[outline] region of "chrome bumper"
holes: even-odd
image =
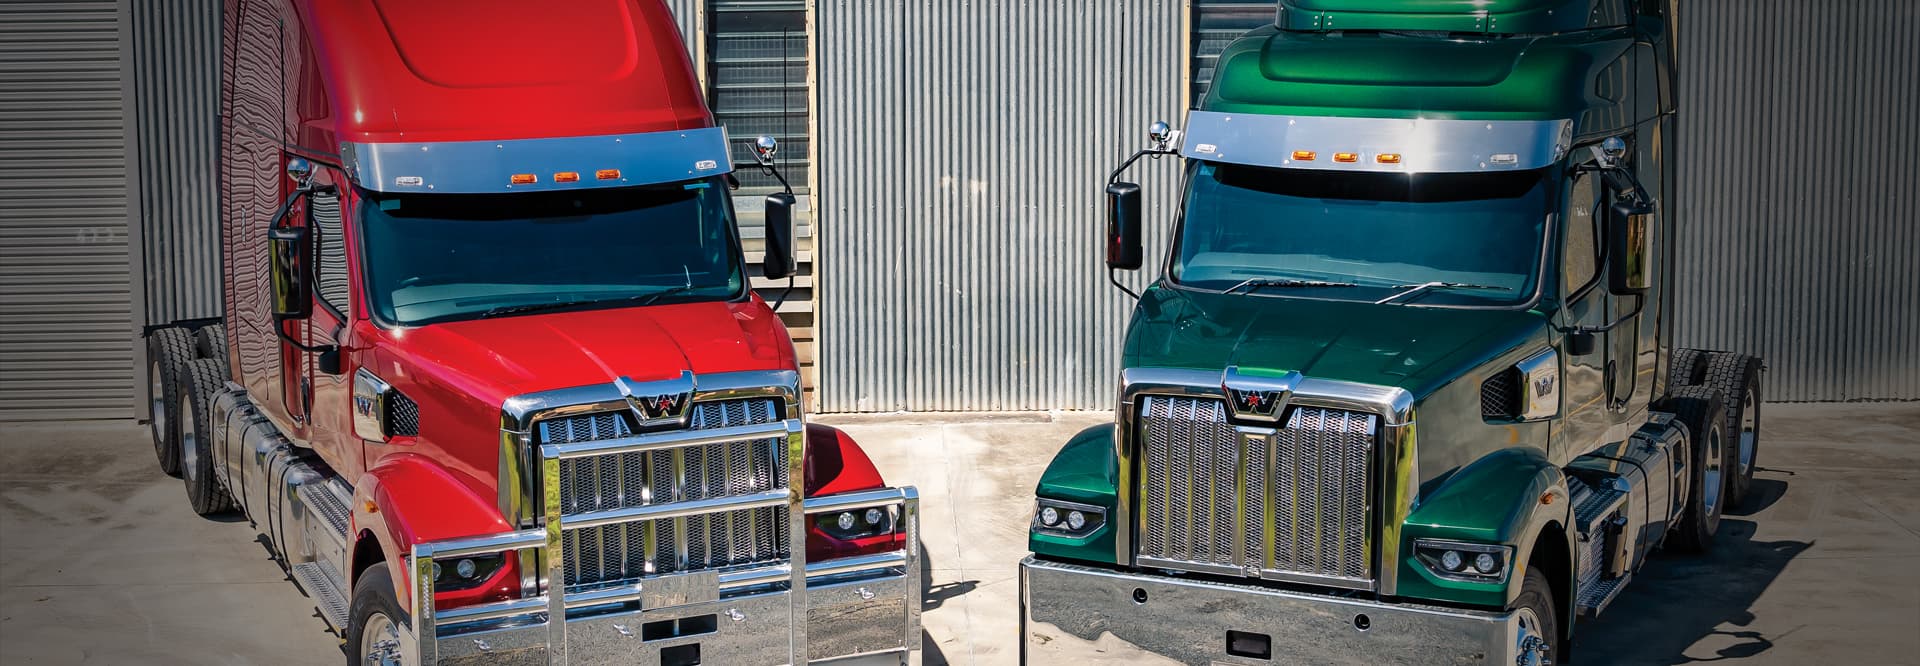
[[[705,575],[706,591],[690,590],[693,601],[661,607],[645,607],[656,592],[645,589],[648,583],[669,584],[666,580],[647,579],[632,587],[566,595],[562,604],[552,604],[546,595],[473,607],[438,610],[432,606],[431,582],[412,591],[416,613],[405,639],[423,664],[501,663],[522,664],[657,664],[661,663],[784,664],[829,661],[834,664],[919,664],[921,645],[921,555],[919,551],[917,491],[904,487],[809,499],[804,503],[807,513],[899,505],[908,548],[900,551],[806,563],[798,576],[789,564]],[[432,560],[466,554],[539,549],[547,542],[543,530],[530,531],[416,545],[412,551],[412,581],[430,581]],[[564,605],[566,618],[563,623],[549,623],[553,608]]]
[[[1132,574],[1028,558],[1021,562],[1021,644],[1023,664],[1215,664],[1330,663],[1513,664],[1517,627],[1511,613],[1478,612],[1404,604],[1391,604],[1259,587]],[[1229,653],[1229,630],[1264,637],[1271,655],[1266,660]]]

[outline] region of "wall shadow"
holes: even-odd
[[[1596,620],[1578,623],[1570,656],[1583,663],[1682,664],[1746,658],[1766,653],[1779,637],[1744,629],[1756,619],[1750,609],[1759,596],[1776,580],[1789,562],[1814,545],[1811,541],[1754,541],[1757,524],[1734,516],[1750,516],[1779,500],[1787,490],[1787,482],[1755,478],[1753,491],[1742,505],[1723,516],[1713,551],[1705,555],[1683,555],[1664,550],[1655,553],[1615,602]],[[1709,636],[1729,637],[1733,642],[1709,655],[1689,657],[1684,651]]]

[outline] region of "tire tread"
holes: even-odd
[[[177,327],[164,327],[152,331],[148,337],[147,344],[149,367],[157,360],[161,374],[163,418],[152,420],[149,427],[159,468],[168,475],[178,475],[180,471],[181,416],[178,412],[181,391],[186,389],[185,364],[192,360],[193,342],[191,334],[185,329]],[[167,432],[162,432],[163,421]]]
[[[192,475],[181,473],[186,485],[189,502],[195,512],[205,517],[231,511],[235,506],[226,488],[221,485],[213,471],[210,436],[211,417],[210,410],[214,396],[223,389],[226,378],[224,362],[213,359],[197,359],[186,363],[190,399],[196,431],[200,436],[197,468]]]

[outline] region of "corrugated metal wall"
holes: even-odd
[[[134,363],[131,343],[133,296],[129,281],[127,128],[122,79],[122,3],[112,1],[25,2],[0,0],[0,420],[131,416],[134,397]]]
[[[1131,301],[1107,284],[1101,261],[1102,177],[1144,142],[1145,127],[1155,119],[1177,120],[1182,95],[1184,40],[1181,3],[1072,0],[897,3],[884,0],[822,0],[816,4],[819,70],[821,402],[827,411],[1110,409],[1122,324]],[[1177,166],[1164,160],[1134,167],[1148,194],[1147,220],[1167,220]],[[1141,284],[1147,273],[1124,277]]]
[[[138,188],[145,267],[145,325],[221,316],[217,167],[221,0],[132,0],[134,84],[139,147]]]
[[[1855,0],[1811,3],[1798,0],[1695,0],[1680,6],[1681,156],[1679,342],[1690,346],[1757,351],[1767,358],[1769,400],[1920,399],[1920,221],[1913,198],[1920,189],[1920,128],[1913,122],[1920,104],[1920,4],[1909,0]]]

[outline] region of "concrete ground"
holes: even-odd
[[[1758,498],[1725,519],[1719,548],[1707,558],[1658,555],[1604,618],[1582,626],[1574,654],[1583,663],[1677,664],[1694,661],[1788,664],[1825,662],[1920,663],[1920,404],[1767,405]],[[309,602],[280,573],[245,523],[198,519],[187,509],[180,481],[157,473],[144,429],[124,424],[0,426],[0,663],[339,663],[336,641]],[[1011,664],[1017,660],[1015,564],[1022,555],[1033,484],[1056,448],[1078,429],[1107,421],[1105,413],[966,417],[830,416],[821,420],[841,425],[864,443],[890,481],[918,485],[923,497],[923,535],[930,566],[925,608],[927,664]]]

